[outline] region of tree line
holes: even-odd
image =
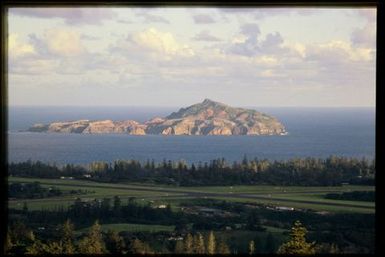
[[[93,162],[85,166],[69,164],[59,167],[54,164],[48,164],[38,161],[34,162],[30,161],[8,164],[8,175],[13,176],[48,178],[70,177],[78,179],[90,179],[103,182],[116,182],[125,181],[158,183],[182,186],[217,185],[264,184],[288,186],[334,186],[344,183],[374,185],[375,171],[375,160],[362,159],[332,156],[324,159],[318,158],[296,158],[288,160],[274,161],[265,159],[261,160],[257,158],[250,160],[245,156],[242,161],[230,164],[224,158],[213,160],[209,162],[187,165],[186,161],[163,161],[158,163],[148,160],[143,163],[136,160],[119,160],[112,162]]]
[[[38,231],[47,238],[55,237],[56,233],[55,226],[64,222],[69,218],[79,229],[91,226],[93,221],[98,220],[103,224],[116,224],[127,223],[155,225],[175,225],[174,233],[181,235],[189,233],[194,237],[200,231],[226,231],[228,227],[233,231],[248,231],[258,233],[266,231],[266,226],[285,229],[289,229],[291,224],[296,220],[301,220],[312,232],[308,237],[329,247],[333,243],[344,251],[357,251],[364,252],[373,250],[374,234],[374,214],[341,213],[322,215],[309,211],[278,211],[265,208],[261,205],[248,206],[242,203],[233,203],[220,200],[208,199],[190,199],[180,203],[181,207],[201,206],[228,211],[240,215],[234,216],[218,216],[214,215],[208,217],[183,211],[172,211],[169,205],[164,208],[158,208],[150,203],[146,204],[139,203],[133,197],[124,202],[117,195],[111,199],[106,198],[102,199],[84,200],[78,198],[68,207],[59,207],[50,209],[28,210],[27,204],[21,210],[15,209],[9,209],[9,226],[13,227],[20,222],[31,224],[36,228],[44,225],[45,231]],[[260,242],[265,241],[266,245],[258,246],[258,251],[276,251],[276,238],[254,240]],[[148,234],[139,239],[150,244],[152,235]],[[238,241],[234,244],[228,246],[232,249],[239,247]],[[180,243],[177,249],[182,249]],[[131,238],[132,234],[126,236]],[[274,245],[267,245],[269,242]],[[325,252],[330,251],[326,248]]]
[[[48,188],[42,187],[39,182],[27,183],[20,183],[17,182],[13,183],[8,183],[8,198],[25,199],[46,198],[51,197],[67,195],[78,194],[84,194],[89,193],[89,191],[80,189],[74,190],[64,191],[59,188],[53,186]]]
[[[325,195],[325,198],[328,199],[342,200],[357,201],[363,201],[374,202],[375,200],[375,191],[355,191],[351,192],[333,193],[329,193]]]
[[[22,223],[18,223],[7,230],[5,241],[4,253],[13,255],[22,254],[40,255],[45,254],[153,254],[157,253],[147,242],[143,241],[136,237],[126,240],[114,230],[110,230],[103,232],[97,219],[87,232],[79,236],[75,235],[75,226],[70,220],[66,220],[63,224],[59,226],[57,236],[53,238],[47,239],[37,237],[34,232]],[[226,254],[237,253],[236,249],[231,250],[226,242],[222,239],[217,239],[213,231],[210,231],[205,237],[200,231],[193,234],[187,233],[185,237],[177,241],[169,253],[184,254],[205,254],[209,255],[218,254]],[[277,253],[282,254],[314,254],[318,251],[322,253],[322,249],[313,242],[307,242],[306,236],[307,232],[306,228],[297,220],[292,227],[289,239],[279,247]],[[248,243],[248,252],[251,256],[256,253],[255,244],[253,240]],[[336,253],[331,251],[328,253]]]

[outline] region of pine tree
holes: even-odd
[[[184,251],[186,254],[190,254],[193,253],[193,244],[194,244],[192,235],[189,233],[188,233],[184,241]]]
[[[332,254],[336,254],[340,253],[340,251],[337,245],[333,243],[332,243],[330,247],[329,253]]]
[[[64,253],[64,249],[62,243],[60,242],[52,242],[48,244],[44,244],[42,248],[44,254],[62,254]]]
[[[99,221],[95,221],[94,225],[91,228],[87,236],[80,240],[79,245],[79,249],[80,253],[85,254],[101,254],[105,252],[105,248],[101,232],[101,227],[98,222]]]
[[[175,245],[174,252],[174,253],[179,254],[183,254],[185,250],[184,247],[184,245],[182,241],[178,240]]]
[[[109,252],[113,254],[120,254],[123,252],[125,245],[123,238],[115,231],[111,230],[110,229],[107,233],[106,240],[106,247]]]
[[[202,234],[198,232],[194,237],[194,241],[193,245],[194,253],[197,254],[205,254],[206,250],[205,248],[204,239]]]
[[[252,239],[249,243],[249,254],[252,255],[255,253],[255,244],[253,240]]]
[[[121,209],[121,200],[119,196],[114,196],[113,207],[115,214],[116,215],[118,215]]]
[[[26,250],[25,254],[29,254],[36,255],[45,253],[44,249],[45,249],[48,247],[40,241],[41,240],[36,239],[32,231],[31,232],[31,238],[32,244],[27,247],[26,246]]]
[[[10,233],[11,232],[7,231],[5,244],[4,247],[4,254],[8,254],[10,252],[14,245],[11,239]]]
[[[148,244],[143,242],[142,241],[138,239],[134,239],[133,243],[132,241],[131,249],[132,253],[137,254],[152,254],[154,253]]]
[[[305,227],[299,222],[301,221],[296,221],[293,226],[291,230],[290,239],[289,241],[281,245],[277,253],[282,254],[302,254],[300,255],[307,254],[305,255],[311,254],[315,254],[315,243],[310,243],[306,242],[306,237],[307,231]]]
[[[26,202],[24,202],[23,205],[23,209],[22,209],[24,213],[27,213],[28,211],[28,206]]]
[[[216,242],[215,237],[213,231],[210,231],[208,238],[207,249],[207,253],[210,254],[215,254],[216,252]]]
[[[217,252],[219,254],[230,254],[231,252],[228,246],[225,242],[221,240],[218,245]]]
[[[74,225],[67,219],[65,223],[63,225],[61,229],[61,239],[60,241],[63,247],[63,253],[66,254],[74,254],[75,252],[75,248],[73,244],[74,234]]]

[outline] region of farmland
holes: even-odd
[[[62,190],[66,190],[87,189],[90,193],[78,196],[68,196],[28,200],[28,206],[31,210],[38,209],[47,209],[56,207],[60,205],[67,206],[77,197],[84,199],[107,198],[118,196],[123,200],[133,197],[140,202],[169,203],[174,210],[177,209],[181,200],[198,198],[205,198],[225,200],[231,202],[257,203],[266,204],[274,206],[281,206],[292,207],[298,209],[311,209],[316,211],[362,213],[374,213],[375,209],[374,202],[353,201],[325,199],[324,195],[328,193],[335,193],[355,191],[374,191],[374,186],[363,186],[347,185],[332,187],[323,187],[275,186],[262,185],[254,186],[250,185],[234,186],[188,187],[181,187],[165,185],[155,185],[134,183],[130,184],[126,183],[103,183],[84,180],[48,179],[25,178],[19,177],[10,177],[9,182],[31,183],[37,181],[44,187],[50,187],[54,186]],[[9,207],[18,209],[22,207],[23,200],[9,200]]]

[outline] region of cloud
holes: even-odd
[[[127,24],[131,24],[134,23],[130,20],[118,19],[117,22],[120,23]]]
[[[20,41],[19,38],[18,34],[12,33],[8,36],[8,49],[9,57],[14,58],[18,58],[18,57],[34,55],[36,54],[36,50],[32,44],[26,43]]]
[[[261,39],[260,36],[261,32],[258,25],[253,23],[251,24],[244,24],[240,29],[240,33],[241,35],[233,39],[233,43],[228,47],[227,52],[233,54],[251,57],[262,54],[270,53],[274,54],[281,53],[286,50],[282,45],[284,41],[282,37],[279,32],[271,33],[266,35],[265,39]]]
[[[68,29],[64,28],[54,28],[45,31],[44,35],[40,37],[33,34],[29,34],[31,42],[39,52],[39,53],[43,55],[66,56],[75,56],[80,55],[86,53],[86,49],[81,42],[81,37],[79,33],[73,30]]]
[[[10,73],[37,75],[41,74],[68,73],[74,73],[79,74],[84,72],[84,67],[90,55],[87,50],[83,45],[81,41],[81,36],[78,32],[64,28],[54,28],[45,31],[42,35],[30,34],[27,42],[22,42],[18,39],[17,35],[11,34],[9,40],[9,69]]]
[[[150,28],[143,31],[135,33],[126,40],[126,44],[130,45],[134,47],[145,49],[159,53],[169,55],[189,56],[193,56],[194,52],[192,48],[185,44],[178,43],[172,34],[168,32],[161,32],[154,28]]]
[[[249,23],[241,26],[241,34],[251,37],[256,39],[260,34],[260,29],[258,25],[253,23]]]
[[[137,13],[136,16],[139,16],[144,18],[144,22],[147,23],[162,23],[169,24],[170,22],[166,19],[164,17],[148,13],[149,12],[139,12],[141,13]]]
[[[370,9],[359,9],[357,10],[359,15],[363,17],[368,21],[366,22],[372,23],[376,23],[376,9],[372,8]]]
[[[10,8],[9,13],[14,15],[31,17],[40,18],[60,18],[64,19],[65,23],[69,25],[79,25],[83,24],[92,25],[98,25],[102,24],[102,21],[112,19],[116,16],[115,12],[108,8],[84,8],[80,7],[76,8],[28,8],[22,7],[24,8]]]
[[[197,41],[201,41],[216,42],[221,41],[221,39],[210,34],[209,31],[205,30],[202,31],[194,36],[192,39]]]
[[[376,48],[376,10],[374,9],[358,9],[358,14],[366,19],[366,23],[363,28],[358,28],[354,29],[351,35],[351,41],[354,46],[359,47],[363,47]]]
[[[265,53],[276,53],[274,54],[280,53],[283,48],[281,47],[284,41],[282,37],[279,32],[274,32],[276,33],[270,33],[266,35],[265,40],[261,42],[261,51],[263,51]]]
[[[296,15],[307,16],[315,14],[320,11],[316,8],[296,8],[298,9],[290,8],[267,8],[247,7],[245,8],[218,8],[219,12],[226,17],[227,16],[234,16],[232,15],[241,16],[248,16],[254,18],[255,20],[259,20],[279,15],[284,16]]]
[[[101,39],[101,37],[94,36],[83,33],[80,35],[80,37],[81,39],[86,40],[90,40],[92,41]]]
[[[354,46],[365,47],[375,48],[376,46],[376,28],[375,24],[368,23],[363,27],[365,28],[358,28],[353,31],[351,35],[351,40]]]
[[[366,48],[358,48],[353,46],[348,42],[338,40],[334,40],[327,43],[323,44],[308,46],[306,52],[306,59],[311,60],[316,60],[320,62],[324,62],[338,64],[345,64],[349,62],[364,62],[373,61],[374,57],[374,53],[372,49]]]
[[[215,21],[210,15],[206,14],[198,14],[193,16],[193,19],[196,24],[210,24],[215,23]]]

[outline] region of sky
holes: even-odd
[[[28,105],[37,106],[186,106],[200,102],[207,98],[234,106],[305,107],[375,107],[376,41],[376,8],[250,8],[166,7],[158,8],[118,7],[72,8],[8,8],[8,105],[13,106]]]

